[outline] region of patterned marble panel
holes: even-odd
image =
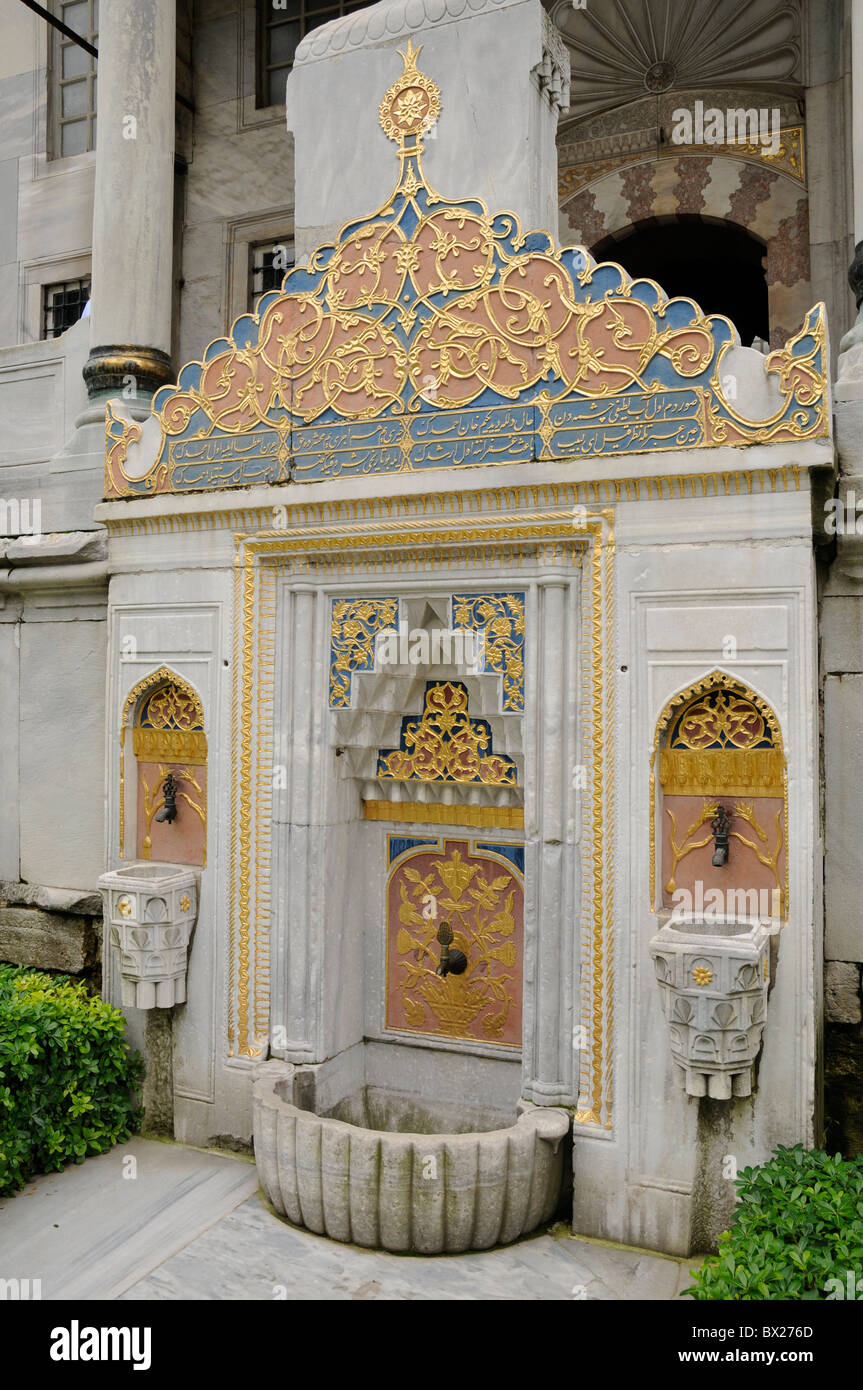
[[[482,845],[448,837],[429,847],[408,849],[393,862],[387,888],[387,952],[386,1029],[515,1046],[521,1044],[523,919],[523,879],[506,852],[522,847]],[[452,946],[464,952],[469,962],[463,974],[436,975],[441,951],[436,935],[441,921],[449,921],[453,934]]]
[[[374,666],[375,636],[385,628],[398,628],[399,601],[397,597],[332,600],[329,696],[330,708],[349,708],[351,703],[352,676],[355,671],[372,670]]]

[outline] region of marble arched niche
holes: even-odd
[[[652,910],[703,911],[705,907],[722,912],[787,919],[788,910],[788,782],[782,732],[773,708],[750,686],[719,669],[677,692],[664,706],[656,726],[650,776],[651,877],[650,894]],[[721,805],[730,817],[729,856],[726,864],[714,867],[714,818]]]
[[[139,681],[126,698],[121,716],[120,791],[120,856],[167,863],[206,865],[207,783],[207,744],[201,698],[188,682],[164,666]],[[174,781],[176,816],[171,822],[156,820],[166,803],[165,780],[170,775]],[[132,738],[127,744],[126,729],[131,728]],[[127,794],[127,782],[134,789]]]

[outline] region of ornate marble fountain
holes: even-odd
[[[811,480],[833,464],[824,306],[812,307],[796,335],[767,356],[741,346],[733,324],[544,232],[556,219],[555,126],[567,99],[568,57],[539,0],[389,0],[315,29],[297,50],[286,103],[296,151],[296,267],[157,395],[144,421],[115,399],[107,411],[105,522],[111,545],[110,856],[196,866],[201,891],[185,995],[172,1018],[174,1130],[183,1142],[253,1138],[263,1189],[280,1215],[335,1238],[396,1250],[453,1251],[512,1240],[568,1207],[571,1157],[573,1226],[585,1234],[686,1254],[706,1227],[723,1169],[708,1146],[721,1142],[741,1165],[814,1135],[817,797]],[[699,890],[768,894],[777,905],[769,961],[761,907],[723,909],[727,929],[702,935]],[[669,923],[681,891],[695,902],[686,932]],[[106,977],[119,998],[123,963],[107,949]],[[178,817],[159,821],[169,773]],[[708,833],[725,808],[721,847]]]

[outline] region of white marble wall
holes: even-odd
[[[226,879],[229,850],[230,707],[232,664],[229,626],[231,596],[230,573],[192,564],[169,544],[156,549],[144,573],[121,574],[112,581],[109,624],[111,641],[108,657],[108,707],[102,748],[108,770],[105,864],[119,865],[119,720],[127,693],[147,674],[165,665],[189,682],[201,695],[209,750],[207,794],[207,867],[201,871],[199,910],[189,954],[187,989],[189,1004],[174,1009],[174,1045],[175,1131],[178,1139],[199,1143],[223,1133],[247,1140],[250,1134],[247,1114],[232,1101],[232,1076],[224,1074],[225,1001],[228,969]],[[135,781],[126,776],[126,832],[127,862],[135,856]],[[110,947],[106,945],[104,961],[106,990],[115,1003],[120,999],[119,977]],[[134,1036],[142,1038],[145,1019],[139,1010],[126,1010]]]
[[[4,793],[0,815],[0,877],[54,887],[92,890],[102,868],[104,696],[106,574],[98,561],[79,565],[0,569],[0,636],[4,712],[0,724],[0,761],[3,767]]]
[[[810,531],[810,497],[805,474],[799,492],[618,505],[616,512],[617,558],[618,784],[625,829],[617,842],[615,972],[617,982],[615,1116],[611,1132],[598,1137],[575,1125],[575,1230],[677,1253],[688,1253],[706,1211],[720,1209],[731,1192],[721,1162],[729,1154],[739,1167],[763,1161],[777,1144],[816,1143],[819,1132],[816,1053],[820,1024],[821,924],[817,757],[816,586]],[[656,720],[670,696],[717,668],[739,677],[772,703],[782,729],[789,769],[790,917],[780,936],[778,967],[769,1003],[756,1095],[720,1106],[715,1132],[699,1128],[699,1104],[676,1085],[648,942],[656,927],[649,900],[649,767]],[[736,657],[728,659],[728,636],[737,641]]]

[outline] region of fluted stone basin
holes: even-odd
[[[563,1174],[564,1139],[571,1121],[566,1111],[520,1103],[516,1122],[507,1128],[464,1133],[405,1133],[369,1129],[299,1108],[281,1097],[279,1070],[262,1066],[254,1091],[254,1135],[256,1162],[262,1186],[273,1207],[291,1222],[340,1241],[398,1252],[451,1253],[508,1243],[550,1219],[558,1205]]]

